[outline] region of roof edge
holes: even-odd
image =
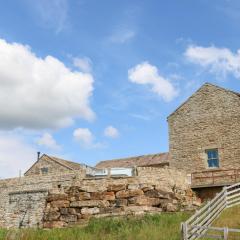
[[[232,93],[240,97],[240,93],[236,92],[231,90],[217,85],[207,82],[206,82],[199,88],[190,96],[181,104],[180,105],[180,106],[175,109],[171,114],[167,116],[167,120],[174,114],[183,106],[193,97],[205,86],[210,85],[208,86],[212,86],[225,91],[228,92]]]
[[[116,161],[126,160],[134,158],[149,156],[164,154],[169,154],[169,152],[163,152],[159,153],[149,154],[139,155],[131,156],[122,158],[118,158],[107,160],[103,160],[98,162],[95,166],[95,168],[98,164],[107,162]]]

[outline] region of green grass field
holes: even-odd
[[[121,218],[95,219],[91,220],[87,226],[60,229],[44,230],[31,229],[13,230],[0,230],[0,240],[139,240],[177,240],[181,239],[180,234],[180,223],[190,218],[191,213],[163,213],[156,215],[147,215],[143,217],[133,218]],[[218,227],[240,228],[240,205],[232,208],[224,210],[220,217],[211,225]],[[231,234],[231,239],[240,239],[240,235]]]
[[[189,213],[163,213],[159,215],[147,215],[143,217],[135,218],[107,219],[97,219],[91,220],[88,226],[82,227],[77,227],[61,229],[45,230],[40,230],[28,229],[5,231],[7,230],[0,230],[0,239],[3,240],[79,240],[125,240],[133,240],[137,239],[144,240],[180,240],[180,226],[181,222],[186,220],[191,214]]]

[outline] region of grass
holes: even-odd
[[[213,224],[213,226],[218,227],[225,227],[227,226],[229,228],[236,228],[240,229],[240,205],[237,205],[237,206],[230,208],[226,209],[222,212],[220,216]]]
[[[143,240],[177,240],[181,239],[180,234],[180,223],[190,217],[190,213],[163,213],[159,215],[147,215],[143,217],[134,218],[108,219],[93,219],[86,227],[77,227],[61,229],[44,230],[38,229],[39,230],[33,229],[9,230],[0,230],[0,240],[136,240],[140,239]]]
[[[240,229],[240,205],[236,206],[231,208],[225,209],[217,219],[213,222],[212,226],[215,227],[226,227],[231,228]],[[240,239],[240,233],[229,233],[229,240]],[[219,235],[220,233],[219,231],[215,231],[211,230],[213,231],[208,231],[208,234],[215,234]]]

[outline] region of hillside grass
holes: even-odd
[[[213,227],[225,227],[237,229],[240,229],[240,205],[234,207],[225,209],[221,214],[212,224]],[[240,233],[229,233],[229,240],[239,240],[240,238]],[[208,234],[215,234],[219,235],[220,233],[219,231],[215,231],[211,230],[213,231],[208,231]],[[222,234],[223,236],[223,233]]]
[[[237,206],[230,208],[225,209],[221,214],[219,217],[212,225],[216,227],[221,227],[236,228],[240,229],[240,205],[237,205]],[[240,234],[239,237],[240,239]]]
[[[45,230],[37,229],[5,230],[4,229],[0,230],[0,239],[3,240],[139,240],[177,240],[181,239],[180,230],[181,222],[185,221],[192,214],[188,213],[161,213],[163,214],[151,215],[146,215],[143,217],[133,218],[123,218],[115,219],[111,218],[105,219],[92,219],[86,227],[78,227],[59,229]]]

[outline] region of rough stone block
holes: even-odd
[[[139,196],[131,198],[127,201],[129,201],[129,204],[140,206],[158,206],[160,204],[161,200],[158,198],[150,198],[143,195],[141,196]]]
[[[68,223],[71,222],[76,222],[77,220],[77,215],[73,215],[70,214],[66,215],[62,215],[60,218],[60,220]]]
[[[116,207],[118,207],[127,206],[128,204],[128,200],[126,199],[116,199],[115,203]]]
[[[52,207],[63,208],[69,207],[70,201],[64,200],[55,200],[57,201],[52,201],[51,204]]]
[[[112,191],[117,192],[123,190],[127,189],[126,188],[126,185],[124,184],[112,184],[113,185],[109,185],[107,188],[107,191]]]
[[[104,200],[112,201],[115,200],[115,196],[114,192],[104,192],[103,197]]]
[[[139,189],[139,184],[128,184],[128,187],[126,187],[130,190],[134,190]]]
[[[49,202],[63,200],[68,200],[68,198],[69,198],[67,194],[63,193],[59,194],[51,194],[47,197],[47,201]]]
[[[100,209],[98,207],[94,207],[92,208],[83,208],[81,209],[81,213],[84,215],[91,215],[100,213]]]
[[[77,201],[70,203],[70,207],[107,207],[109,206],[109,202],[105,200],[90,200],[86,201]]]
[[[127,198],[136,196],[143,195],[144,193],[141,189],[137,189],[135,190],[122,190],[116,193],[116,198]]]
[[[90,193],[86,192],[80,192],[78,196],[78,200],[90,200],[91,198],[91,197]]]

